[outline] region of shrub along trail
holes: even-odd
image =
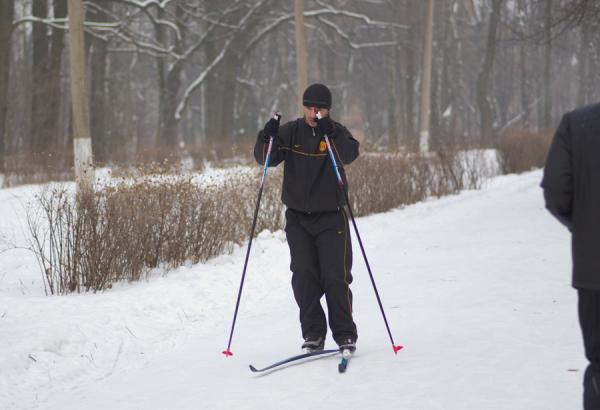
[[[297,314],[289,283],[288,251],[283,232],[260,234],[253,247],[230,358],[223,357],[244,257],[244,246],[237,247],[231,255],[220,256],[202,264],[180,268],[164,277],[157,273],[148,281],[117,285],[104,293],[46,297],[34,256],[18,249],[0,254],[0,409],[255,409],[307,408],[432,409],[578,409],[584,360],[577,321],[575,292],[569,287],[569,234],[544,211],[540,185],[540,171],[494,178],[481,191],[470,191],[357,220],[396,342],[406,347],[394,357],[356,240],[354,266],[355,319],[359,328],[358,352],[345,375],[337,374],[337,359],[324,359],[288,368],[260,378],[247,370],[250,363],[260,367],[299,351],[300,338]],[[32,195],[29,187],[0,191],[1,233],[18,236],[25,223],[19,203]]]

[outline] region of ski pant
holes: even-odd
[[[578,289],[578,304],[579,318],[583,336],[586,357],[590,361],[584,375],[584,410],[596,410],[600,409],[600,290]]]
[[[357,329],[352,317],[352,293],[349,286],[352,281],[351,269],[352,265],[352,250],[348,220],[344,210],[308,214],[290,209],[286,213],[286,234],[291,256],[292,286],[295,299],[299,307],[299,313],[303,337],[325,337],[327,330],[327,322],[320,300],[325,295],[328,311],[329,324],[335,341],[339,344],[345,339],[350,338],[355,341],[357,337]]]

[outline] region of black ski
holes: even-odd
[[[262,372],[276,368],[283,365],[303,359],[318,356],[337,353],[340,351],[337,349],[331,349],[329,350],[324,350],[301,354],[299,355],[293,356],[275,363],[264,368],[260,369],[256,369],[253,365],[249,365],[250,370],[253,372]]]
[[[352,358],[352,353],[346,350],[342,353],[342,358],[339,364],[338,365],[338,369],[339,373],[344,373],[346,370],[349,363],[351,356]]]
[[[338,370],[340,373],[344,373],[346,370],[349,362],[349,358],[342,358],[338,366]]]

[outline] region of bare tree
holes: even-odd
[[[175,113],[177,106],[177,98],[180,91],[181,81],[182,65],[185,60],[181,58],[173,62],[169,62],[166,58],[157,58],[157,67],[159,83],[159,113],[157,143],[161,146],[169,146],[174,147],[177,143],[177,127],[178,123]],[[183,9],[174,4],[171,10],[159,9],[157,15],[159,21],[164,21],[167,16],[167,12],[174,14],[174,18],[178,33],[184,33],[183,20]],[[160,44],[169,44],[169,36],[172,34],[169,26],[162,24],[156,24],[155,27],[157,39]],[[178,37],[173,43],[172,51],[180,56],[183,51],[183,34],[173,34]]]
[[[8,80],[10,64],[10,54],[11,44],[12,24],[14,13],[14,5],[11,1],[0,2],[0,174],[4,174],[4,166],[6,131],[6,118],[8,99]]]
[[[302,95],[303,91],[307,86],[307,68],[306,43],[304,25],[304,0],[295,0],[294,7],[295,5],[295,30],[296,52],[296,65],[297,85],[296,89],[297,93],[298,107],[299,112],[302,112]]]
[[[75,170],[79,189],[83,191],[93,188],[94,176],[92,157],[92,148],[89,124],[89,104],[87,90],[83,25],[84,15],[82,0],[69,0],[68,5],[69,29],[69,55],[73,117]]]
[[[92,140],[93,156],[98,163],[105,163],[109,160],[110,156],[111,143],[107,128],[108,95],[106,84],[107,78],[106,78],[108,62],[108,42],[103,38],[86,33],[86,46],[88,50],[88,59],[90,63],[90,131]],[[87,21],[99,23],[107,22],[112,11],[112,3],[104,4],[98,0],[88,2],[89,6],[86,15]]]
[[[30,145],[31,151],[38,153],[47,152],[50,141],[50,136],[47,132],[50,112],[47,108],[48,84],[47,74],[50,68],[50,38],[48,34],[48,27],[40,24],[34,24],[32,32],[33,55],[32,59],[33,75],[32,88],[31,133]],[[34,1],[32,5],[32,16],[42,19],[48,19],[48,1]]]
[[[45,134],[49,139],[48,144],[52,149],[57,149],[64,133],[60,122],[61,100],[61,95],[64,91],[61,82],[62,77],[64,73],[63,62],[63,58],[65,47],[65,31],[59,28],[52,27],[50,31],[51,38],[50,40],[49,63],[47,77],[48,93],[46,101],[46,107],[47,113],[45,126],[47,127]],[[67,16],[67,0],[53,0],[52,5],[53,15],[55,19],[65,19]]]
[[[552,75],[552,14],[553,0],[546,0],[544,6],[544,59],[543,82],[543,109],[542,114],[540,117],[540,128],[547,128],[551,126],[552,102],[552,89],[551,85]]]
[[[304,19],[307,80],[328,83],[334,96],[334,115],[350,127],[359,138],[375,143],[380,149],[386,140],[393,149],[419,149],[420,113],[430,113],[431,146],[459,141],[492,144],[494,134],[512,127],[551,127],[562,110],[600,98],[600,92],[592,85],[600,80],[600,3],[587,0],[511,0],[436,0],[432,38],[431,91],[425,91],[427,53],[423,46],[428,2],[409,0],[304,0]],[[183,155],[212,155],[213,142],[228,146],[251,141],[271,110],[282,110],[285,117],[297,116],[298,91],[303,88],[295,73],[295,11],[293,2],[225,0],[221,1],[87,0],[84,26],[90,69],[90,124],[94,153],[103,162],[127,162],[144,151],[149,159],[161,159],[171,150]],[[12,66],[3,96],[12,95],[6,122],[10,163],[16,163],[12,152],[46,151],[54,143],[67,148],[69,129],[66,56],[63,45],[67,23],[63,0],[15,0],[14,34],[0,45],[0,52],[14,49],[7,66]],[[430,95],[429,109],[420,108],[419,100]],[[33,66],[32,82],[28,80]]]
[[[500,19],[501,7],[504,0],[492,0],[492,8],[490,13],[488,30],[484,56],[481,68],[479,72],[476,85],[477,95],[477,102],[480,114],[480,135],[483,141],[490,141],[493,135],[494,115],[494,108],[493,97],[490,93],[491,77],[494,66],[494,61],[496,53],[497,37],[497,30]]]
[[[425,153],[429,151],[430,141],[430,126],[431,104],[431,84],[432,58],[434,14],[434,0],[428,0],[427,13],[425,28],[422,74],[421,104],[420,117],[420,140],[419,144],[420,152]]]

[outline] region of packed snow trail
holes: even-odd
[[[518,175],[495,178],[481,191],[471,191],[357,220],[395,340],[406,347],[394,356],[365,266],[354,238],[354,312],[359,334],[357,351],[347,372],[339,375],[337,356],[296,365],[262,376],[251,373],[247,364],[264,365],[298,353],[301,340],[296,308],[290,287],[289,254],[283,233],[261,233],[253,246],[230,359],[223,356],[243,262],[244,246],[204,264],[181,268],[165,277],[155,276],[148,282],[120,285],[103,294],[45,297],[35,262],[20,252],[9,265],[11,251],[0,255],[3,271],[0,276],[0,409],[327,409],[485,409],[560,410],[581,408],[581,380],[585,364],[576,311],[576,293],[570,286],[569,233],[544,210],[540,187],[541,171]],[[334,347],[329,333],[326,348]]]

